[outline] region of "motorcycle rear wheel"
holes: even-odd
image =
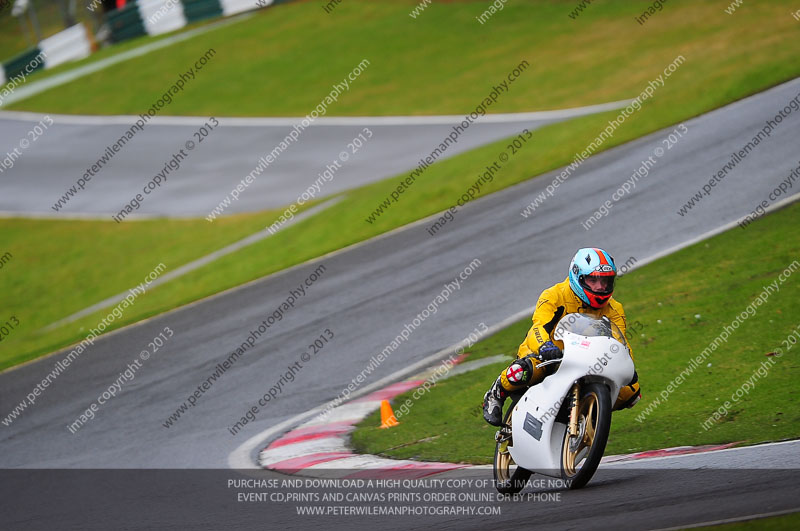
[[[572,437],[567,429],[565,434],[561,454],[561,471],[562,479],[568,484],[570,489],[576,489],[585,486],[594,474],[604,453],[610,429],[612,408],[609,390],[606,386],[598,383],[591,383],[581,389],[578,407],[578,436]]]
[[[511,430],[511,417],[516,401],[515,399],[509,406],[506,412],[502,423],[508,427],[508,436],[502,440],[497,441],[495,451],[493,465],[493,473],[495,482],[495,486],[498,492],[505,495],[511,495],[519,493],[525,486],[532,473],[532,472],[515,464],[507,448],[514,445],[510,434]]]

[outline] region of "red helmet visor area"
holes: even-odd
[[[601,308],[606,305],[611,297],[611,294],[605,295],[598,295],[588,290],[584,290],[587,297],[590,302],[590,306],[597,309]]]

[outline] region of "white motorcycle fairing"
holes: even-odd
[[[579,381],[583,383],[600,382],[608,387],[613,405],[622,387],[630,382],[634,373],[634,364],[626,346],[611,337],[590,337],[564,332],[564,354],[557,371],[538,384],[529,388],[515,406],[511,417],[513,446],[507,447],[516,465],[531,471],[555,477],[560,477],[562,447],[567,424],[555,420],[574,383]]]

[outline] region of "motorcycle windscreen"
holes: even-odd
[[[618,341],[628,348],[626,338],[617,325],[615,324],[606,317],[596,318],[587,314],[575,313],[571,313],[566,315],[559,321],[554,330],[553,337],[554,339],[563,341],[564,333],[569,332],[582,336],[591,337],[609,337]]]

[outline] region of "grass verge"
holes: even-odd
[[[751,531],[756,529],[760,531],[793,531],[800,527],[800,512],[791,514],[766,518],[757,519],[720,525],[707,526],[696,529],[700,530],[729,531]]]
[[[204,219],[173,220],[159,219],[124,223],[72,220],[0,220],[3,262],[0,272],[0,291],[3,295],[4,315],[0,315],[2,323],[14,316],[20,323],[0,344],[0,369],[28,360],[79,340],[108,313],[108,309],[47,333],[41,329],[67,316],[139,284],[160,263],[164,263],[167,272],[265,228],[277,215],[268,211],[257,214],[231,216],[220,219],[211,224]],[[133,322],[194,300],[198,293],[213,292],[226,285],[225,276],[231,271],[209,268],[205,285],[197,284],[171,293],[169,304],[150,299],[151,293],[146,294],[116,325]]]
[[[180,115],[227,116],[304,116],[365,57],[371,64],[329,111],[338,115],[455,114],[471,111],[523,58],[534,66],[495,105],[492,113],[579,106],[634,97],[653,76],[679,53],[690,59],[690,68],[708,89],[697,94],[703,100],[727,101],[746,85],[765,86],[797,73],[795,27],[788,0],[750,4],[734,16],[726,16],[718,4],[675,0],[642,28],[633,18],[641,12],[640,6],[620,0],[608,1],[573,21],[568,16],[574,1],[509,3],[482,26],[475,18],[486,9],[485,2],[433,3],[415,20],[408,15],[416,0],[381,2],[354,0],[339,5],[333,15],[326,14],[316,2],[292,2],[256,12],[252,17],[136,59],[132,59],[15,104],[10,108],[55,113],[102,114],[137,114],[145,111],[170,85],[173,79],[212,47],[218,54],[173,101],[167,112]]]
[[[737,228],[663,258],[620,278],[615,295],[624,303],[629,321],[643,324],[640,335],[631,339],[644,397],[635,408],[614,413],[606,455],[677,446],[739,442],[749,444],[800,436],[800,390],[794,383],[800,375],[796,349],[787,350],[783,341],[799,327],[800,302],[796,296],[800,270],[795,271],[754,315],[743,321],[727,340],[669,396],[640,421],[642,413],[659,398],[661,391],[753,301],[766,284],[773,282],[797,257],[800,247],[795,231],[800,215],[800,204],[795,203],[756,222],[745,230]],[[438,382],[413,405],[398,427],[380,430],[378,411],[365,419],[351,437],[356,451],[390,457],[483,464],[492,462],[495,429],[484,422],[479,408],[484,392],[506,364],[499,363]],[[505,352],[511,360],[528,327],[527,319],[474,346],[477,356]],[[758,376],[749,392],[744,394],[729,412],[706,431],[701,425],[746,382],[766,360],[776,360],[765,376]],[[782,347],[785,353],[780,359],[764,356]],[[410,392],[396,397],[396,404],[412,397]]]

